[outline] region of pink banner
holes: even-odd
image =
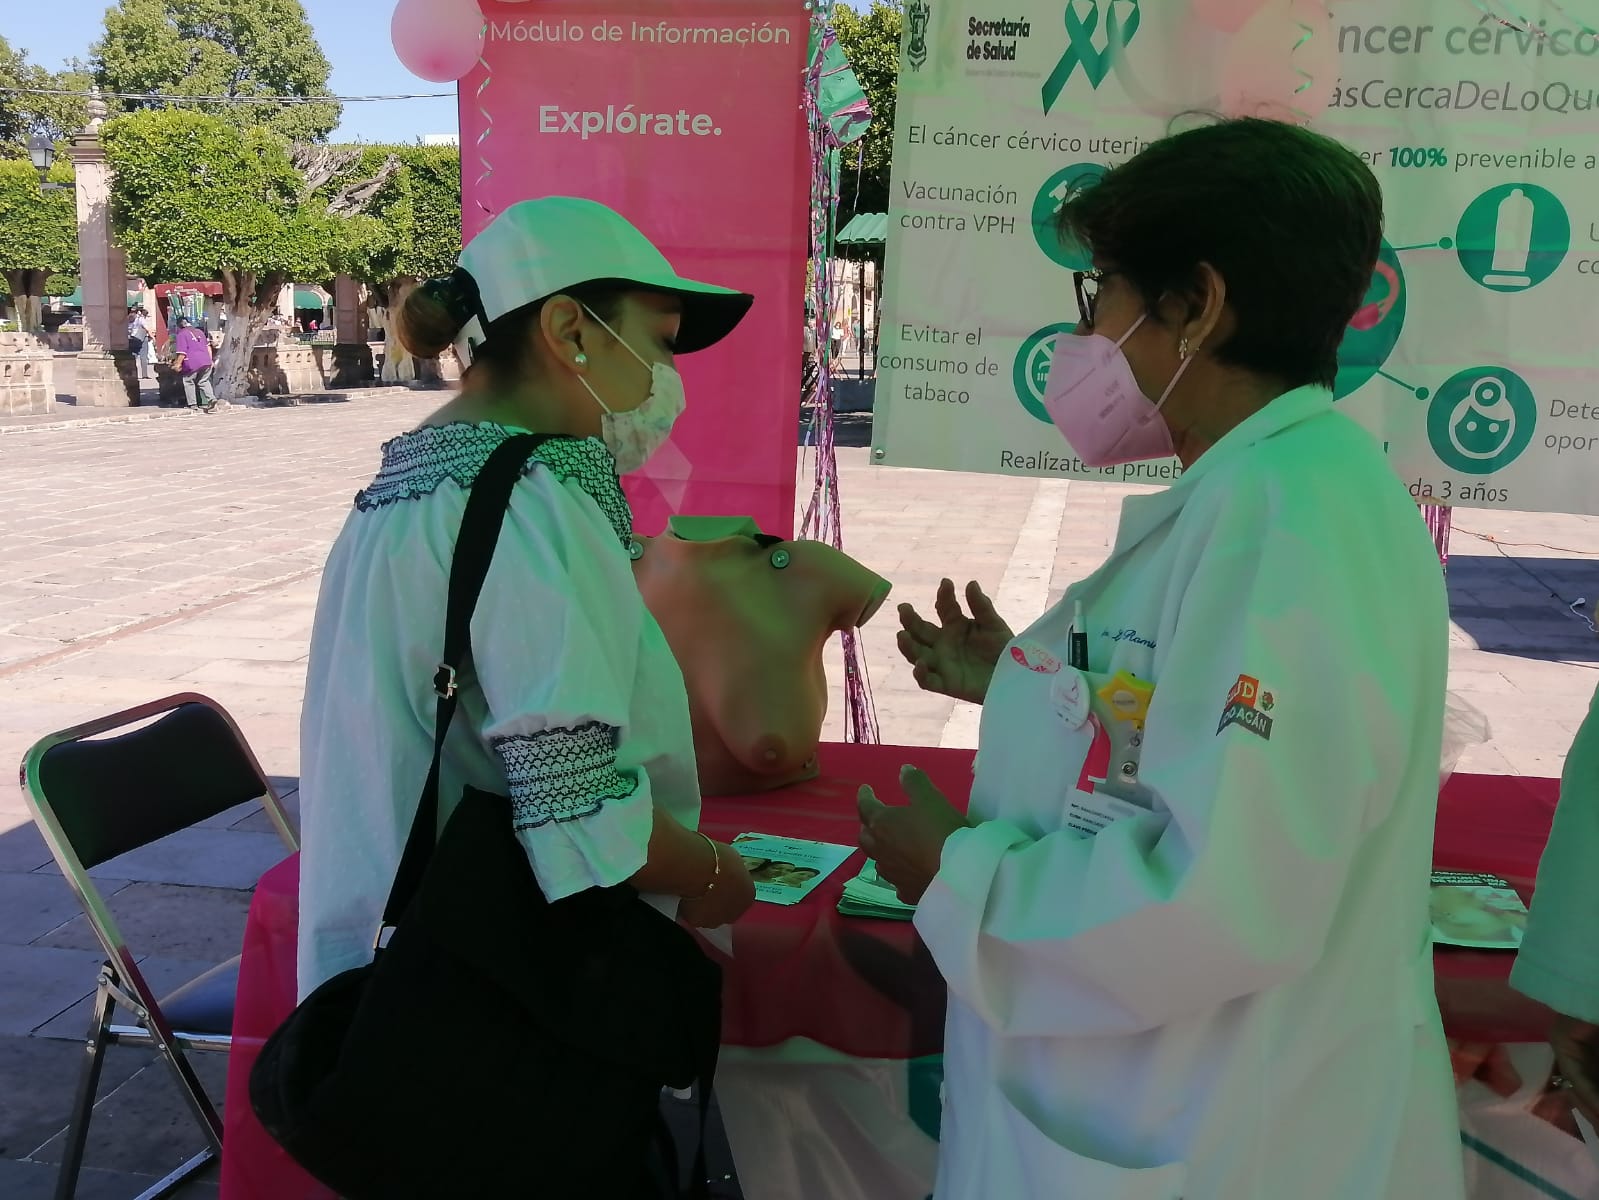
[[[725,343],[679,362],[687,386],[688,408],[671,441],[645,470],[627,480],[639,532],[657,534],[672,513],[750,515],[767,531],[786,537],[793,533],[808,191],[803,79],[810,15],[799,0],[481,0],[488,27],[482,63],[460,82],[465,237],[470,240],[494,214],[519,200],[553,194],[584,196],[606,203],[635,223],[686,276],[752,292],[757,302],[742,326]]]

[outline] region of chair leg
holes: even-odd
[[[161,1200],[172,1195],[196,1174],[211,1164],[218,1157],[210,1148],[199,1153],[135,1198],[133,1200]]]
[[[113,1005],[110,968],[109,963],[102,968],[98,981],[90,1028],[84,1049],[87,1056],[82,1067],[67,1134],[56,1190],[56,1200],[72,1200],[75,1194],[94,1105],[104,1061],[104,1055]]]
[[[196,1119],[205,1131],[213,1153],[217,1155],[221,1153],[223,1130],[220,1117],[193,1069],[187,1055],[179,1045],[157,1040],[157,1050],[172,1070],[186,1101]]]

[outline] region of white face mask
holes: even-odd
[[[583,376],[579,374],[579,380],[603,411],[602,424],[602,439],[616,460],[618,474],[626,474],[640,469],[667,441],[676,421],[686,409],[684,385],[680,373],[665,363],[648,363],[601,318],[588,309],[590,316],[603,327],[636,358],[650,369],[652,378],[649,394],[642,404],[629,411],[613,412]]]

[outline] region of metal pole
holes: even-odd
[[[862,257],[858,263],[858,285],[856,301],[857,307],[857,352],[858,380],[864,381],[865,373],[866,344],[865,321],[865,266],[864,249],[861,249]]]

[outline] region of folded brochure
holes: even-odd
[[[1517,949],[1521,944],[1527,917],[1527,909],[1515,891],[1506,880],[1490,874],[1443,871],[1433,871],[1430,898],[1430,911],[1433,939],[1438,944],[1481,949]]]
[[[733,843],[748,867],[755,882],[757,900],[784,905],[797,904],[855,852],[855,847],[745,832],[734,839]]]
[[[868,859],[860,874],[846,882],[837,909],[843,915],[871,918],[903,920],[912,920],[916,910],[915,906],[900,901],[893,886],[882,880],[877,873],[875,860]]]

